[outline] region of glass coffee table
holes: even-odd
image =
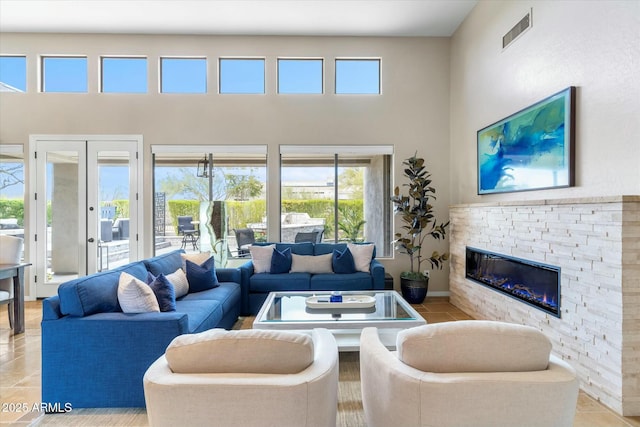
[[[340,303],[325,304],[326,308],[309,308],[305,302],[308,297],[330,298],[331,291],[301,292],[271,292],[268,296],[253,323],[253,329],[310,331],[315,328],[325,328],[331,331],[335,337],[340,351],[358,351],[361,331],[366,327],[377,327],[382,341],[389,349],[395,349],[397,332],[405,329],[426,324],[425,320],[395,291],[382,290],[378,291],[348,291],[340,292],[345,303],[351,295],[365,295],[375,298],[375,305],[365,308],[348,308],[350,304]]]

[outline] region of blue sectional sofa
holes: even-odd
[[[215,327],[230,329],[238,318],[241,302],[240,273],[239,269],[215,269],[220,286],[199,292],[189,293],[176,300],[176,311],[128,314],[122,312],[118,302],[117,290],[120,273],[126,272],[141,280],[146,280],[148,271],[155,275],[172,273],[182,266],[181,251],[173,252],[130,264],[113,270],[79,278],[60,285],[57,296],[43,300],[42,337],[42,401],[53,407],[65,408],[99,407],[144,407],[143,376],[148,367],[163,353],[172,339],[181,334],[201,332]]]
[[[346,274],[328,273],[311,274],[304,272],[294,272],[274,274],[270,273],[255,273],[253,261],[249,261],[239,267],[241,272],[242,315],[256,315],[270,292],[275,291],[308,291],[335,290],[339,291],[352,290],[383,290],[385,286],[385,272],[384,267],[375,257],[375,247],[368,272],[360,271]],[[343,251],[348,245],[344,243],[306,243],[261,243],[260,246],[273,245],[280,251],[290,248],[292,254],[303,255],[318,255],[331,254],[335,250]]]

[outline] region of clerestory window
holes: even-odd
[[[87,68],[87,57],[80,57],[46,56],[41,58],[42,75],[41,88],[42,92],[86,93],[88,91]]]
[[[323,59],[288,59],[280,58],[278,61],[278,93],[283,94],[323,94]]]
[[[147,93],[147,59],[140,57],[101,57],[101,92],[106,93]]]
[[[265,60],[260,58],[256,59],[234,58],[219,58],[219,94],[265,94]]]
[[[163,57],[160,62],[160,78],[161,84],[160,91],[163,93],[207,93],[207,62],[206,58],[175,58]]]
[[[335,64],[335,88],[336,94],[380,94],[380,59],[336,59]]]
[[[5,92],[26,92],[26,56],[0,56],[0,91]]]

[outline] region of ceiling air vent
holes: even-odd
[[[531,12],[529,12],[507,33],[503,36],[503,40],[502,44],[504,49],[505,48],[516,39],[524,32],[531,27]]]

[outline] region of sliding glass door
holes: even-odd
[[[218,266],[226,266],[229,259],[244,258],[249,253],[241,247],[248,244],[244,239],[248,236],[252,242],[266,239],[265,229],[266,217],[266,145],[242,145],[236,146],[218,145],[185,146],[153,145],[155,250],[156,254],[180,248],[188,252],[211,252]]]
[[[378,257],[392,256],[392,209],[390,200],[391,192],[391,159],[394,147],[388,146],[296,146],[282,145],[280,149],[281,157],[281,242],[292,242],[315,237],[317,241],[342,242],[375,242]]]

